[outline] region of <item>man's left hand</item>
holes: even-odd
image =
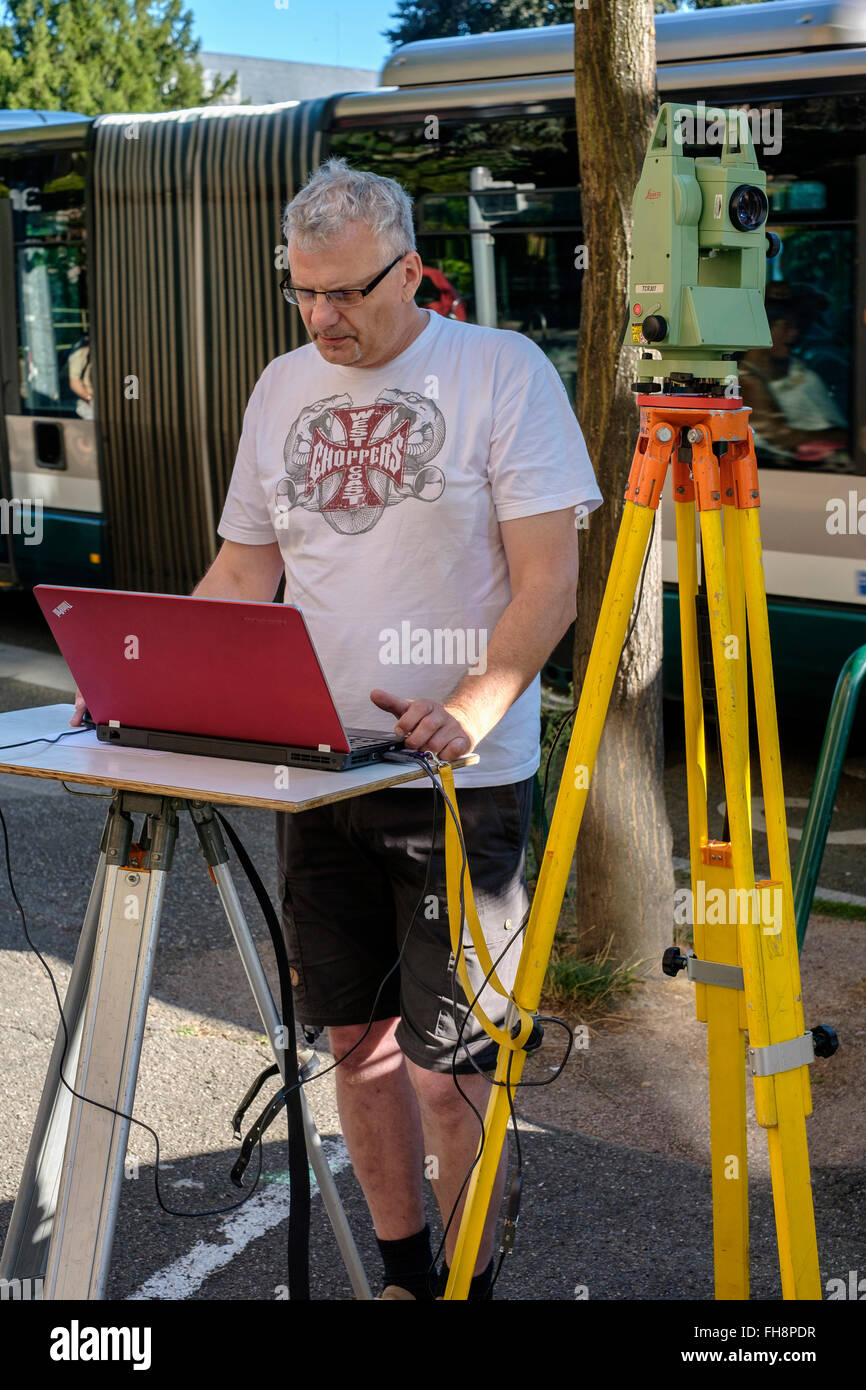
[[[428,699],[407,699],[375,688],[369,695],[373,703],[398,717],[394,733],[404,738],[406,747],[413,750],[431,751],[444,762],[451,761],[472,752],[480,736],[473,730],[468,713],[457,705],[444,704]]]

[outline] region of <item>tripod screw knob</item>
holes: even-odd
[[[686,968],[687,964],[687,957],[682,954],[677,946],[671,946],[664,951],[662,961],[662,969],[665,974],[671,977],[675,977],[680,971]]]
[[[666,319],[660,315],[650,315],[644,322],[642,328],[644,339],[648,342],[658,342],[663,340],[667,337],[668,331],[668,325]]]
[[[823,1058],[827,1058],[835,1054],[839,1046],[839,1040],[836,1031],[828,1025],[819,1025],[811,1030],[815,1055]]]

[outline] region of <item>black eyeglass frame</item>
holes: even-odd
[[[335,304],[331,297],[335,294],[359,294],[362,300],[368,296],[394,267],[411,252],[404,252],[399,255],[363,288],[350,288],[328,291],[316,291],[302,287],[291,285],[290,273],[280,283],[279,288],[287,303],[300,307],[297,299],[290,298],[289,292],[297,293],[299,291],[316,296],[323,295],[331,305]],[[345,307],[338,304],[334,307]],[[356,303],[361,301],[350,301]]]

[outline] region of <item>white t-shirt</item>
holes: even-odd
[[[221,537],[244,544],[280,543],[285,565],[286,597],[303,612],[344,725],[391,732],[397,719],[369,701],[375,687],[406,698],[445,699],[473,665],[483,671],[492,632],[512,596],[499,522],[564,509],[593,510],[602,500],[579,426],[558,375],[536,344],[520,334],[463,323],[428,312],[429,322],[405,351],[379,368],[330,365],[310,343],[271,361],[249,399],[234,471],[218,531]],[[476,748],[480,762],[455,774],[457,785],[498,785],[531,777],[539,763],[540,680],[538,676]]]

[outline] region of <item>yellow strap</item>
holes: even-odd
[[[439,769],[443,787],[454,812],[453,816],[445,807],[445,823],[446,883],[451,944],[457,967],[458,978],[468,1003],[474,999],[477,992],[470,981],[466,964],[460,910],[460,886],[463,858],[458,831],[460,823],[452,767],[444,765]],[[465,918],[469,929],[469,934],[484,975],[490,975],[489,984],[501,996],[514,1002],[511,992],[503,986],[493,967],[475,905],[467,856],[463,882]],[[476,999],[471,1010],[487,1034],[499,1045],[517,1051],[524,1046],[534,1027],[532,1015],[514,1003],[520,1017],[520,1032],[515,1036],[491,1022]]]

